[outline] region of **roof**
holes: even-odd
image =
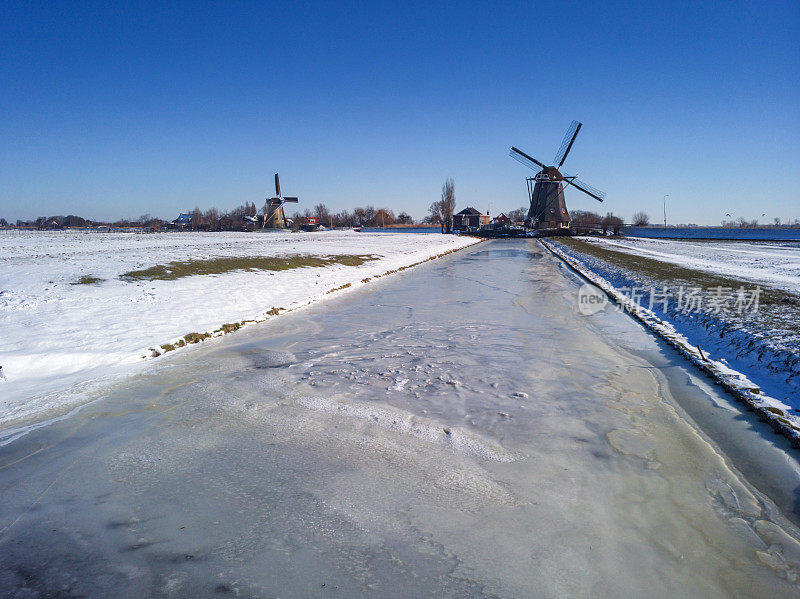
[[[171,222],[178,224],[187,223],[188,223],[192,221],[192,215],[190,212],[189,214],[185,213],[181,213],[178,218]]]
[[[459,215],[479,215],[483,214],[479,211],[471,207],[469,207],[457,213]]]

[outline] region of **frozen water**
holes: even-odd
[[[163,361],[150,372],[122,382],[73,416],[37,429],[0,449],[0,588],[9,595],[72,593],[94,596],[327,596],[676,597],[797,597],[797,508],[792,502],[800,483],[794,455],[711,387],[696,381],[684,365],[626,316],[614,313],[580,316],[574,299],[581,282],[533,241],[495,241],[421,267],[379,285],[232,335],[215,345]],[[736,462],[721,450],[716,435],[737,447]],[[694,422],[706,423],[704,412],[721,428],[701,432]],[[762,473],[757,485],[744,476],[752,470]]]

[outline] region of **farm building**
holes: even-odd
[[[177,228],[184,228],[189,227],[192,223],[193,215],[190,213],[181,213],[178,218],[172,221],[172,225]]]
[[[490,222],[490,218],[489,214],[483,214],[479,211],[473,208],[469,207],[453,215],[453,230],[460,231],[475,230]]]

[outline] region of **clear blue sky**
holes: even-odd
[[[423,217],[447,176],[454,177],[459,208],[469,205],[496,213],[526,204],[525,176],[531,173],[507,155],[513,144],[549,164],[571,119],[585,123],[563,170],[608,192],[603,206],[576,191],[567,192],[568,208],[609,210],[626,218],[641,208],[660,221],[662,195],[667,194],[669,221],[717,224],[725,216],[800,218],[800,2],[700,3],[513,3],[295,3],[271,6],[256,2],[184,3],[1,3],[0,14],[0,215],[10,220],[72,213],[99,220],[148,214],[169,218],[195,206],[229,209],[249,200],[259,205],[273,192],[272,173],[280,172],[284,194],[301,196],[301,208],[323,202],[335,210],[371,203]]]

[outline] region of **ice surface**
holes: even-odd
[[[0,426],[48,412],[54,414],[87,400],[92,381],[109,379],[143,367],[143,357],[191,332],[212,332],[223,324],[263,318],[274,307],[291,309],[325,298],[330,290],[344,286],[358,287],[361,281],[475,242],[474,238],[452,236],[341,231],[313,233],[170,233],[148,234],[1,231],[0,240],[0,365],[7,380],[0,380]],[[369,254],[380,258],[357,267],[339,265],[281,271],[234,272],[169,280],[131,282],[118,279],[122,273],[179,260],[248,256],[281,256],[298,254],[324,256],[347,254]],[[75,284],[83,275],[100,278],[99,284]]]
[[[400,275],[385,283],[245,330],[166,361],[144,374],[122,382],[72,417],[30,432],[0,450],[0,589],[19,595],[70,593],[94,596],[209,596],[227,593],[247,596],[638,597],[797,597],[797,531],[771,500],[747,481],[711,440],[688,420],[672,395],[670,378],[688,379],[679,361],[657,366],[632,351],[662,352],[659,345],[627,316],[613,313],[582,317],[574,307],[579,281],[533,241],[490,241],[486,251],[467,250]],[[743,445],[758,455],[793,461],[739,413]],[[716,390],[690,386],[694,401],[713,409],[725,403]],[[780,480],[791,492],[800,485],[800,472]]]

